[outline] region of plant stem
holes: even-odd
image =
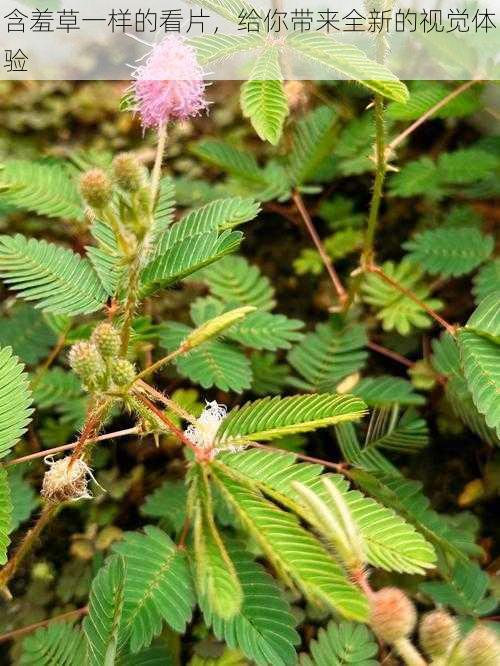
[[[345,473],[346,465],[341,463],[334,463],[329,461],[295,452],[293,452],[293,455],[302,460],[330,468],[340,473]],[[254,442],[247,442],[246,445],[255,448],[277,452],[288,456],[291,452],[265,444],[261,444]]]
[[[386,158],[388,158],[390,153],[412,133],[420,126],[434,115],[438,111],[445,106],[456,97],[463,93],[473,85],[479,82],[478,78],[467,81],[451,92],[445,97],[429,109],[386,146]]]
[[[367,344],[368,347],[374,351],[391,359],[399,363],[404,365],[409,368],[413,367],[414,363],[402,355],[389,349],[374,342],[370,341]]]
[[[99,428],[112,401],[108,399],[96,407],[93,413],[89,413],[76,446],[71,457],[73,461],[81,457],[86,446],[94,436],[94,434]]]
[[[5,588],[16,572],[19,566],[33,547],[35,542],[58,509],[60,505],[46,504],[41,513],[34,526],[25,534],[23,539],[13,556],[5,567],[0,572],[0,589]]]
[[[378,266],[374,264],[370,264],[365,266],[364,270],[379,275],[383,280],[402,293],[418,305],[425,311],[453,336],[455,336],[456,332],[455,327],[450,324],[424,302],[416,296],[413,292],[402,285],[388,275]]]
[[[409,666],[427,666],[426,662],[408,638],[401,638],[394,642],[394,647],[405,663]]]
[[[88,613],[88,606],[84,606],[84,607],[55,616],[21,628],[6,633],[0,636],[0,643],[3,643],[7,641],[16,639],[31,633],[39,628],[48,626],[52,622],[67,620],[75,620]]]
[[[146,376],[157,371],[159,369],[170,362],[175,358],[180,355],[189,351],[189,347],[182,345],[179,348],[164,357],[160,359],[137,374],[132,384]]]
[[[8,467],[14,465],[30,461],[42,457],[59,453],[64,451],[73,449],[77,446],[79,442],[75,442],[44,450],[29,454],[4,463],[4,467]],[[87,443],[91,442],[93,443],[108,440],[125,436],[132,434],[138,434],[139,431],[137,427],[131,427],[131,428],[104,434],[96,437],[87,439]]]
[[[348,295],[341,282],[329,256],[326,251],[322,242],[317,233],[312,220],[306,208],[302,197],[298,191],[293,191],[292,198],[296,207],[313,241],[331,280],[337,294],[339,301],[342,307],[348,302]]]
[[[179,428],[159,409],[147,397],[140,393],[136,393],[135,397],[147,407],[167,428],[173,435],[194,452],[198,454],[198,451],[192,442],[184,435],[183,431]]]
[[[151,188],[151,200],[152,212],[154,209],[159,188],[163,158],[165,150],[167,138],[167,128],[166,124],[162,124],[158,130],[158,140],[155,161],[152,173]]]
[[[190,528],[191,524],[191,520],[189,515],[187,515],[184,521],[183,525],[177,545],[178,550],[185,550],[185,544]]]
[[[375,95],[374,111],[376,138],[375,137],[376,165],[375,178],[368,218],[363,255],[364,262],[370,262],[374,252],[373,248],[378,221],[381,202],[386,171],[385,147],[384,106],[383,97],[380,95]]]
[[[143,381],[139,379],[138,386],[150,395],[150,396],[170,409],[180,417],[190,423],[196,424],[196,418],[185,410],[173,400],[170,399]]]

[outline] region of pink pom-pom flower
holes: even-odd
[[[135,81],[132,86],[136,102],[136,109],[140,115],[144,127],[151,128],[158,127],[172,120],[185,120],[198,114],[208,106],[205,97],[205,84],[203,80],[203,72],[197,60],[194,48],[188,45],[181,36],[172,35],[166,37],[153,48],[144,65],[139,66],[135,72]]]

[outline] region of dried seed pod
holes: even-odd
[[[41,495],[51,502],[57,503],[70,500],[75,501],[79,499],[88,498],[92,497],[88,490],[88,480],[91,475],[91,471],[88,465],[80,458],[72,460],[71,455],[56,461],[45,459],[50,468],[45,473],[42,486]]]
[[[120,335],[113,325],[107,322],[103,322],[96,327],[93,332],[91,338],[92,343],[94,344],[104,359],[114,358],[118,355],[120,347]]]
[[[107,206],[110,202],[113,194],[111,181],[107,174],[101,169],[95,168],[83,174],[80,180],[80,190],[83,198],[90,207],[100,211]]]
[[[386,587],[375,593],[370,601],[371,605],[369,622],[376,635],[383,640],[391,644],[411,634],[416,624],[416,611],[414,605],[402,591],[396,588],[390,587]]]
[[[435,610],[425,615],[420,624],[419,631],[419,638],[421,647],[429,657],[434,658],[444,656],[449,653],[459,638],[459,628],[456,619],[446,612],[442,610]]]

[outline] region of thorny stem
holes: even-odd
[[[139,387],[147,393],[153,398],[167,407],[183,419],[193,424],[197,423],[195,417],[185,410],[173,400],[169,399],[162,393],[158,391],[140,379],[138,382]]]
[[[0,572],[0,589],[5,588],[16,572],[19,566],[32,548],[35,542],[45,527],[49,522],[59,507],[59,505],[47,504],[43,509],[34,526],[25,534],[23,539],[16,551],[7,564]]]
[[[295,205],[313,241],[331,280],[337,294],[341,306],[344,306],[348,300],[348,295],[341,282],[329,256],[326,251],[322,242],[317,233],[312,220],[306,208],[302,197],[298,191],[294,191],[292,197]]]
[[[177,545],[178,550],[185,550],[185,543],[190,530],[191,522],[189,514],[185,519],[183,525],[179,538]]]
[[[412,133],[421,125],[434,115],[438,111],[445,106],[456,97],[463,93],[473,85],[480,81],[477,79],[473,79],[464,83],[450,93],[428,110],[387,145],[386,150],[386,158],[389,158],[391,152],[407,138]]]
[[[73,461],[81,457],[86,446],[93,437],[95,432],[98,430],[109,407],[111,402],[110,400],[107,400],[97,407],[94,412],[89,414],[71,458]]]
[[[64,451],[73,449],[78,445],[79,441],[44,450],[29,454],[4,463],[4,467],[6,467],[30,461],[31,460],[59,453]],[[131,427],[131,428],[104,434],[99,436],[87,439],[87,443],[93,443],[140,433],[138,427]]]
[[[44,627],[53,622],[75,620],[88,613],[88,606],[84,606],[84,607],[67,612],[61,614],[38,622],[6,633],[0,636],[0,643],[19,638],[33,632],[39,628]]]
[[[425,311],[453,336],[456,334],[456,329],[423,301],[416,296],[413,292],[402,285],[388,275],[378,266],[372,263],[370,263],[364,267],[365,271],[377,274],[380,278],[402,293],[418,305]]]

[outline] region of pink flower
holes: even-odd
[[[137,108],[144,127],[157,127],[171,120],[183,120],[196,115],[208,106],[204,96],[205,84],[203,80],[203,72],[196,58],[195,50],[180,36],[167,36],[161,42],[154,46],[145,64],[138,67],[135,73],[136,80],[132,87],[136,100]]]

